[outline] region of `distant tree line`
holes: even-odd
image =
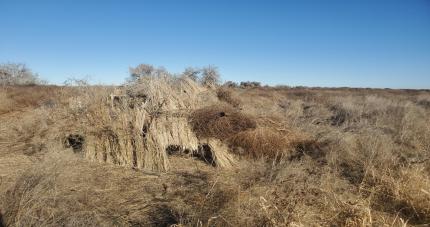
[[[176,76],[187,77],[195,81],[200,83],[205,86],[215,86],[220,85],[221,81],[220,74],[217,67],[211,66],[207,66],[202,68],[188,67],[180,74]],[[141,78],[151,76],[161,76],[166,75],[173,76],[162,67],[157,68],[152,65],[148,64],[139,64],[138,66],[129,68],[130,76],[129,81],[133,82],[138,80]],[[252,81],[248,81],[240,82],[240,84],[230,81],[228,81],[223,84],[223,86],[228,87],[232,87],[253,88],[262,86],[260,82]]]
[[[226,81],[223,86],[228,87],[237,87],[248,88],[252,88],[261,87],[262,86],[260,82],[254,81],[246,81],[240,82],[240,84],[237,83],[232,81]]]
[[[135,67],[130,67],[129,70],[130,76],[128,79],[129,82],[135,82],[140,80],[141,78],[155,76],[169,76],[186,77],[205,86],[210,87],[221,85],[221,77],[217,67],[210,65],[202,68],[188,67],[182,73],[174,75],[170,73],[163,67],[155,67],[149,64],[140,64]],[[47,82],[40,79],[38,74],[32,72],[25,64],[15,63],[8,63],[4,64],[0,64],[0,86],[15,85],[33,85],[46,84]],[[227,81],[222,85],[226,87],[241,87],[246,88],[261,87],[261,83],[254,81],[247,81],[238,83],[230,81]],[[79,84],[74,80],[75,84]],[[66,86],[69,83],[65,82]]]

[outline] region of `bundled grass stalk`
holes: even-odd
[[[229,151],[228,147],[218,139],[207,139],[206,143],[210,149],[213,160],[216,166],[222,168],[231,168],[235,166],[237,166],[237,161],[234,157]]]
[[[178,147],[180,153],[186,150],[197,151],[199,146],[199,141],[188,122],[188,113],[199,105],[199,93],[205,90],[189,78],[176,78],[166,75],[156,76],[141,77],[139,81],[127,88],[128,96],[121,100],[123,105],[114,106],[101,102],[90,110],[89,119],[88,136],[85,155],[88,159],[111,163],[124,166],[129,166],[151,170],[158,170],[165,171],[169,169],[169,162],[166,150],[172,146]]]

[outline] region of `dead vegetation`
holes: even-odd
[[[31,71],[25,64],[15,63],[8,63],[4,64],[0,64],[0,86],[26,85],[32,85],[45,84],[45,82],[39,79],[39,76]]]
[[[202,86],[188,76],[174,77],[165,71],[152,68],[151,73],[139,74],[133,82],[119,88],[83,85],[62,87],[3,87],[0,91],[0,215],[4,226],[315,226],[427,226],[430,222],[430,113],[426,103],[430,98],[429,91],[371,90],[355,89],[272,88],[255,86],[251,88]]]
[[[199,137],[204,138],[209,138],[214,137],[223,140],[227,139],[240,132],[248,129],[252,129],[256,127],[256,122],[250,117],[229,106],[225,105],[217,105],[215,106],[211,106],[205,107],[201,109],[195,110],[190,116],[193,129]]]
[[[257,129],[243,131],[236,134],[229,139],[229,144],[234,147],[235,153],[245,156],[249,156],[255,158],[261,158],[266,157],[278,159],[285,155],[289,151],[291,151],[291,143],[288,137],[271,128],[255,128]]]
[[[231,105],[234,107],[239,107],[240,103],[237,97],[236,98],[231,90],[224,87],[221,87],[217,89],[216,93],[219,100]]]
[[[0,88],[0,96],[1,100],[0,107],[0,114],[3,114],[11,112],[18,111],[22,110],[26,108],[36,108],[42,106],[54,106],[57,102],[51,98],[59,92],[60,88],[53,86],[28,86],[6,86]]]

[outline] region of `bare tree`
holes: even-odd
[[[42,83],[44,83],[43,81],[39,79],[37,74],[32,73],[32,71],[23,64],[12,63],[9,63],[5,64],[0,64],[0,84],[3,85],[34,85]]]
[[[147,64],[139,64],[138,66],[129,68],[130,74],[130,79],[129,77],[130,82],[135,82],[148,77],[160,77],[171,76],[171,75],[164,67],[160,67],[156,68],[154,66]]]
[[[209,86],[215,86],[219,84],[220,82],[220,75],[217,68],[213,66],[207,66],[202,69],[202,76],[201,81],[202,85]]]
[[[186,68],[184,72],[178,76],[187,77],[195,81],[200,83],[205,86],[211,87],[219,85],[220,81],[220,76],[217,68],[213,66],[208,66],[201,69],[197,68],[190,67]],[[129,82],[135,82],[140,81],[145,78],[152,77],[158,77],[175,76],[170,73],[163,67],[155,68],[154,66],[147,64],[139,64],[138,66],[129,68],[130,74]]]
[[[168,72],[166,68],[162,66],[161,66],[157,68],[153,71],[152,75],[155,76],[160,77],[171,76],[170,72]]]
[[[154,66],[153,66],[149,64],[139,64],[139,65],[133,68],[134,67],[130,67],[129,70],[132,82],[133,81],[137,80],[140,78],[146,76],[150,76],[154,74],[155,70]]]
[[[191,67],[187,67],[182,74],[182,75],[191,79],[192,79],[192,80],[197,82],[199,79],[199,75],[201,72],[199,69]]]

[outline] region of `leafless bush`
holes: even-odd
[[[191,67],[187,67],[182,74],[182,76],[184,76],[189,78],[196,82],[199,81],[199,75],[201,74],[201,70],[200,70],[196,68]]]
[[[155,70],[154,66],[147,64],[139,64],[138,66],[129,68],[130,76],[132,81],[138,80],[140,77],[149,76],[153,75],[153,74]]]
[[[220,82],[220,75],[217,68],[213,66],[207,66],[202,69],[202,74],[201,81],[202,85],[211,87],[214,86],[218,85]]]
[[[261,87],[261,83],[260,82],[252,81],[245,81],[247,82],[242,82],[241,81],[240,86],[246,88]]]
[[[228,81],[224,83],[223,86],[233,88],[238,87],[238,84],[235,82],[232,81]]]
[[[67,79],[62,83],[66,86],[84,87],[86,87],[90,85],[89,82],[89,77],[79,78],[74,78],[72,77]]]
[[[148,77],[155,76],[155,77],[170,76],[170,74],[164,67],[160,67],[156,68],[154,66],[147,64],[139,64],[138,66],[129,68],[130,78],[128,79],[132,82],[140,80],[142,78]]]
[[[0,85],[35,85],[45,83],[44,81],[40,80],[38,75],[33,73],[32,71],[23,64],[9,63],[7,64],[1,64],[0,67]]]

